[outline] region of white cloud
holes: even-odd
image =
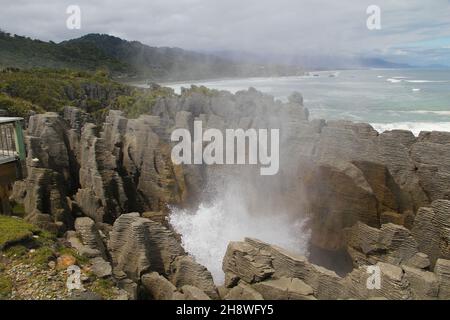
[[[391,48],[396,48],[402,52],[402,45],[450,35],[450,8],[448,0],[423,1],[419,0],[379,0],[375,3],[371,0],[351,0],[347,1],[323,0],[175,0],[99,0],[94,2],[86,0],[44,0],[39,2],[31,0],[0,0],[2,9],[2,18],[0,27],[10,32],[26,35],[41,39],[58,41],[76,37],[91,32],[115,34],[130,40],[138,40],[150,45],[165,46],[175,46],[196,50],[227,50],[275,53],[303,54],[352,55],[387,51],[392,52]],[[66,7],[71,4],[80,5],[82,12],[82,29],[78,31],[65,29]],[[373,3],[381,7],[381,30],[369,31],[366,26],[366,8]]]

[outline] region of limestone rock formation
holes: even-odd
[[[439,287],[439,282],[437,277],[434,273],[403,265],[402,268],[404,272],[404,276],[406,281],[410,284],[413,299],[435,299],[438,297]]]
[[[204,292],[198,288],[194,286],[189,285],[185,285],[181,287],[181,291],[184,295],[185,300],[211,300],[211,298]]]
[[[147,113],[136,119],[127,119],[121,111],[109,110],[103,125],[94,125],[92,117],[80,109],[65,107],[62,115],[48,113],[31,116],[25,136],[27,152],[26,178],[15,183],[11,199],[24,205],[27,220],[60,234],[67,230],[66,239],[81,253],[91,258],[96,273],[107,278],[110,274],[110,257],[113,275],[132,292],[141,282],[153,298],[198,298],[205,294],[215,300],[219,295],[209,272],[187,255],[165,219],[169,206],[195,207],[203,197],[208,198],[214,191],[209,182],[221,177],[245,180],[249,198],[258,196],[261,203],[249,200],[248,207],[254,212],[277,212],[281,206],[292,218],[307,215],[312,244],[317,248],[339,252],[345,248],[352,258],[355,269],[346,276],[339,276],[334,272],[309,262],[307,258],[254,239],[230,243],[223,261],[225,280],[220,296],[229,299],[239,299],[271,297],[332,299],[349,298],[431,299],[448,297],[448,261],[450,257],[450,134],[440,132],[423,132],[416,138],[410,131],[396,130],[377,133],[370,125],[345,121],[310,120],[301,95],[296,92],[284,103],[253,89],[232,93],[191,88],[183,90],[180,96],[160,97]],[[217,166],[177,165],[172,164],[170,133],[175,128],[192,129],[194,120],[202,120],[204,128],[281,128],[280,145],[280,172],[268,183],[251,171]],[[368,266],[378,266],[383,273],[381,290],[370,291],[366,286]],[[98,97],[108,94],[94,87],[86,86],[86,96]],[[257,187],[279,191],[269,197],[261,197]],[[103,240],[109,237],[109,244],[106,249]],[[106,231],[100,237],[99,226]]]
[[[246,239],[246,242],[231,242],[228,247],[227,252],[224,258],[223,269],[225,273],[232,273],[236,278],[249,284],[259,283],[264,280],[286,278],[297,278],[304,281],[313,289],[316,297],[322,299],[331,299],[343,294],[340,282],[341,278],[333,272],[309,263],[305,257],[297,256],[275,246],[272,246],[255,239]],[[232,282],[229,286],[233,286]]]
[[[210,298],[215,299],[219,298],[213,279],[210,272],[203,266],[194,261],[193,257],[187,256],[180,256],[175,259],[171,266],[171,274],[170,278],[173,284],[178,288],[180,288],[187,285],[196,287],[206,293]]]
[[[414,161],[417,168],[417,173],[421,185],[431,201],[439,199],[450,199],[450,175],[449,177],[450,168],[448,164],[448,160],[450,156],[450,144],[446,143],[440,143],[432,142],[422,139],[422,140],[412,145],[410,151],[412,160]]]
[[[438,258],[450,259],[450,200],[434,200],[430,207],[424,207],[419,209],[415,218],[414,225],[412,229],[412,233],[418,244],[419,250],[427,254],[433,266]]]
[[[261,282],[255,283],[252,287],[257,291],[267,300],[314,300],[313,293],[313,289],[301,280],[297,278],[289,278],[281,277],[280,279],[272,280],[266,280]]]
[[[67,192],[76,186],[71,185],[72,177],[75,174],[73,166],[74,162],[72,148],[68,140],[67,133],[70,127],[57,113],[50,112],[43,114],[37,114],[30,117],[26,133],[27,153],[27,167],[45,168],[50,169],[60,174],[66,184],[63,189]]]
[[[92,257],[100,256],[106,259],[106,251],[105,247],[95,223],[91,218],[87,217],[84,217],[75,219],[75,229],[81,241],[85,248],[80,248],[81,253],[86,253],[87,256]]]
[[[225,273],[230,272],[239,276],[239,278],[248,283],[258,282],[271,276],[274,271],[270,266],[271,258],[269,252],[264,251],[254,247],[245,242],[230,242],[228,246],[226,254],[223,261],[223,269]]]
[[[148,273],[142,276],[141,282],[147,294],[149,295],[150,299],[159,300],[173,300],[176,296],[177,291],[176,287],[165,278],[157,273],[153,271],[152,273]]]
[[[22,203],[26,213],[25,219],[42,228],[60,234],[70,228],[73,228],[73,220],[65,191],[66,185],[60,173],[49,169],[33,167],[29,167],[26,180],[16,182],[11,196],[11,199],[18,203]]]
[[[116,161],[120,166],[120,171],[126,191],[128,210],[151,211],[159,211],[168,209],[164,205],[181,203],[186,197],[186,188],[182,168],[173,165],[170,156],[170,147],[167,141],[169,136],[164,125],[158,116],[142,116],[137,119],[127,119],[120,112],[111,111],[105,121],[102,136],[110,152],[116,157]]]
[[[70,106],[65,106],[63,112],[63,117],[67,122],[69,125],[71,130],[72,130],[79,135],[81,135],[81,132],[83,127],[86,123],[91,122],[93,120],[89,114],[78,108]]]
[[[381,275],[381,285],[379,291],[379,295],[388,299],[405,300],[411,298],[410,293],[408,286],[409,284],[405,278],[403,272],[402,268],[394,265],[380,262],[376,265],[380,267]]]
[[[101,257],[95,257],[90,260],[91,266],[92,264],[91,269],[94,275],[95,274],[97,277],[102,278],[112,276],[112,268],[110,263],[103,258]]]
[[[229,287],[226,297],[232,295],[238,299],[249,286],[260,293],[265,299],[394,299],[399,300],[422,299],[443,299],[447,297],[450,270],[448,260],[438,259],[434,272],[428,271],[403,264],[399,265],[379,261],[370,266],[364,265],[358,267],[344,277],[340,277],[331,271],[311,263],[304,257],[295,255],[275,246],[267,244],[258,240],[246,238],[244,242],[232,242],[229,246],[224,261],[223,271],[229,275],[225,285]],[[373,281],[374,269],[379,271],[379,285],[368,286]],[[261,269],[270,269],[273,271],[263,279],[259,277]],[[259,262],[259,269],[252,268],[247,261]],[[251,272],[256,272],[253,278]],[[247,293],[247,297],[253,296]],[[260,259],[262,254],[264,259]],[[392,234],[391,230],[388,234]]]
[[[98,222],[107,222],[111,223],[122,213],[126,212],[126,197],[122,181],[118,173],[115,158],[107,148],[103,139],[96,136],[96,127],[92,124],[87,124],[83,129],[80,142],[79,158],[80,166],[79,178],[80,178],[80,188],[75,196],[77,202],[83,213]]]
[[[37,114],[30,117],[25,139],[27,147],[26,178],[15,183],[11,199],[18,203],[23,203],[27,214],[26,219],[46,229],[60,233],[73,226],[73,219],[67,197],[75,186],[72,179],[75,170],[72,148],[67,137],[68,126],[58,114],[49,112],[44,114]]]
[[[439,282],[439,299],[446,300],[450,299],[450,260],[440,259],[439,258],[436,262],[434,273],[435,273],[437,278]]]
[[[410,199],[415,198],[420,205],[427,202],[427,198],[419,186],[418,177],[414,175],[414,162],[409,158],[408,149],[401,141],[409,145],[414,141],[407,137],[403,139],[394,139],[398,134],[384,133],[380,135],[367,124],[357,124],[345,121],[328,121],[320,130],[320,134],[314,139],[312,152],[303,154],[302,161],[303,173],[300,178],[304,186],[307,199],[306,210],[312,213],[312,242],[321,248],[334,249],[342,248],[345,244],[342,231],[360,221],[374,227],[380,227],[382,213],[390,211],[397,221],[401,221],[405,224],[409,224],[415,208]]]
[[[263,296],[249,285],[243,282],[240,282],[239,284],[230,289],[226,295],[225,294],[224,300],[264,300]]]
[[[419,252],[407,260],[404,264],[415,268],[421,269],[425,269],[429,268],[431,264],[429,258],[425,253]]]
[[[418,258],[418,244],[411,234],[409,230],[402,226],[390,223],[382,225],[380,229],[370,227],[365,224],[359,222],[351,228],[347,230],[346,234],[347,238],[346,241],[349,247],[348,251],[353,260],[355,266],[376,264],[378,261],[398,265],[408,262],[414,257]]]
[[[195,205],[208,182],[209,172],[215,169],[189,165],[174,166],[170,159],[170,133],[173,128],[185,128],[192,130],[194,120],[202,120],[204,128],[282,128],[280,150],[281,167],[279,180],[288,192],[281,193],[276,201],[285,204],[291,213],[307,212],[311,221],[313,245],[323,249],[338,250],[346,247],[343,231],[360,221],[372,227],[391,222],[411,228],[417,211],[422,207],[429,207],[432,201],[447,198],[448,181],[447,154],[449,139],[445,133],[424,132],[417,139],[410,131],[394,130],[378,134],[370,125],[341,121],[308,120],[308,111],[303,105],[303,97],[295,92],[285,104],[252,88],[235,94],[216,91],[208,92],[199,88],[185,89],[180,96],[161,97],[147,114],[135,119],[127,119],[121,111],[110,110],[102,126],[92,125],[90,116],[80,109],[65,107],[63,117],[53,113],[31,116],[26,138],[28,153],[27,169],[31,172],[34,167],[45,168],[56,172],[66,187],[60,190],[62,200],[70,209],[92,218],[97,222],[113,223],[120,214],[136,211],[167,211],[167,204]],[[17,189],[24,189],[24,185],[17,182]],[[90,95],[97,90],[88,89]],[[29,184],[37,184],[36,179]],[[18,202],[24,201],[18,196]]]
[[[163,275],[170,275],[171,265],[176,257],[185,254],[183,249],[172,232],[160,224],[151,220],[145,218],[141,218],[138,213],[122,214],[114,224],[113,229],[110,235],[109,246],[110,253],[112,258],[114,273],[119,276],[126,276],[137,282],[143,274],[153,271]]]
[[[138,119],[126,119],[120,112],[111,111],[102,128],[94,125],[90,116],[79,109],[71,107],[64,107],[63,117],[55,113],[38,114],[30,117],[29,124],[25,137],[28,156],[26,164],[27,178],[16,183],[11,199],[19,203],[27,203],[26,211],[31,214],[30,221],[45,220],[40,225],[53,231],[73,228],[72,212],[90,217],[97,222],[104,222],[112,224],[119,215],[126,212],[151,210],[160,211],[167,210],[166,204],[179,203],[185,200],[187,190],[183,168],[172,166],[166,126],[160,123],[159,117],[151,116],[143,116]],[[51,198],[42,206],[38,205],[39,197]],[[28,195],[26,190],[33,190]],[[41,213],[50,217],[39,216]]]

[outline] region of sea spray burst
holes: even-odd
[[[197,210],[192,211],[173,208],[170,217],[170,222],[176,231],[181,234],[183,247],[201,264],[205,265],[212,274],[217,285],[224,282],[224,275],[222,269],[222,263],[228,243],[232,241],[240,241],[247,237],[256,238],[282,247],[298,254],[307,255],[307,251],[310,233],[305,227],[307,220],[303,218],[294,219],[289,215],[278,212],[270,214],[262,214],[258,212],[251,212],[243,205],[242,192],[230,191],[210,204],[201,203]]]

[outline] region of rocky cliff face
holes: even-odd
[[[373,299],[377,298],[392,299],[448,299],[449,294],[448,271],[450,260],[438,259],[433,273],[410,261],[405,264],[394,264],[378,261],[375,265],[380,269],[380,288],[373,288],[367,285],[370,274],[367,268],[368,264],[363,264],[344,277],[339,276],[331,271],[311,263],[304,257],[295,255],[275,246],[267,244],[255,239],[246,239],[242,242],[230,242],[223,264],[223,268],[227,280],[222,290],[224,297],[231,296],[235,299],[244,299],[252,295],[254,290],[266,299],[298,299],[302,300],[321,299]],[[390,253],[381,254],[383,259],[389,260]],[[410,255],[406,247],[401,250],[403,254]],[[386,229],[395,227],[387,225]],[[234,290],[239,287],[239,291]]]
[[[177,97],[161,98],[147,115],[128,120],[120,111],[111,110],[102,126],[93,125],[89,115],[78,109],[67,107],[62,115],[48,113],[31,116],[26,134],[28,178],[15,184],[12,200],[24,204],[28,220],[60,234],[75,227],[74,222],[77,217],[88,217],[103,234],[104,247],[91,247],[98,237],[87,237],[81,245],[85,252],[100,251],[99,257],[110,261],[116,277],[144,286],[150,297],[163,297],[201,296],[200,290],[211,298],[217,298],[218,294],[208,271],[188,258],[164,218],[169,205],[195,206],[215,188],[210,188],[210,182],[218,177],[245,180],[250,208],[256,212],[269,208],[274,212],[281,208],[294,217],[299,215],[308,217],[312,234],[311,243],[318,248],[329,250],[346,250],[353,259],[355,270],[344,278],[300,258],[254,240],[231,244],[224,261],[224,270],[227,275],[225,298],[323,298],[384,296],[388,298],[419,297],[435,298],[447,295],[448,277],[450,210],[450,134],[424,131],[418,138],[408,131],[396,130],[379,134],[369,125],[342,121],[308,120],[308,111],[302,105],[301,95],[293,94],[285,104],[253,89],[232,94],[225,92],[202,92],[190,88]],[[280,173],[269,182],[249,169],[242,170],[198,165],[174,165],[170,158],[171,147],[170,134],[174,128],[193,129],[193,120],[203,120],[203,128],[279,128],[281,133],[280,156]],[[369,293],[358,284],[365,273],[363,266],[377,264],[388,274],[385,292]],[[263,187],[271,192],[269,197],[262,197],[257,189]],[[444,290],[436,293],[436,285]],[[166,288],[163,296],[159,290]]]
[[[121,214],[134,211],[154,211],[167,210],[166,205],[179,203],[184,199],[185,183],[181,168],[174,168],[170,159],[170,148],[167,141],[162,141],[153,130],[158,130],[158,118],[149,116],[131,120],[122,117],[120,112],[110,111],[103,128],[99,128],[89,121],[89,116],[78,109],[67,107],[63,117],[54,113],[39,114],[31,117],[26,139],[28,152],[27,161],[28,175],[26,179],[15,184],[12,199],[25,205],[29,220],[49,229],[63,231],[73,227],[73,217],[81,215],[91,217],[95,222],[113,223]]]

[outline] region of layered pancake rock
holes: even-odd
[[[124,236],[115,238],[115,248],[125,243],[146,253],[145,242],[159,229],[157,238],[169,236],[177,241],[184,236],[175,233],[165,217],[173,206],[195,212],[199,204],[214,200],[226,187],[229,180],[236,181],[243,186],[242,205],[255,217],[282,214],[295,220],[307,219],[311,246],[330,251],[346,250],[362,264],[384,263],[395,277],[394,285],[403,290],[402,281],[405,271],[398,266],[411,259],[421,260],[425,254],[431,262],[425,268],[409,272],[410,276],[425,280],[433,276],[418,271],[433,272],[445,293],[449,252],[449,209],[445,201],[450,199],[450,134],[443,132],[422,132],[417,138],[410,131],[394,130],[380,134],[367,124],[338,121],[309,120],[300,94],[293,94],[285,104],[253,89],[236,93],[220,92],[205,93],[190,88],[177,97],[160,98],[148,114],[129,120],[119,111],[110,110],[103,124],[95,124],[83,110],[66,106],[64,114],[48,113],[31,116],[26,134],[27,156],[27,178],[14,184],[12,199],[25,207],[26,219],[61,235],[73,229],[76,217],[89,217],[106,239],[110,238],[113,227],[120,229]],[[280,129],[280,169],[277,175],[261,178],[258,168],[243,166],[174,165],[171,160],[171,132],[176,128],[193,129],[194,120],[202,120],[204,128],[251,128]],[[125,271],[114,276],[144,285],[156,296],[160,293],[142,278],[152,272],[159,273],[152,276],[173,293],[185,294],[181,287],[186,285],[201,286],[197,280],[189,283],[177,276],[176,262],[187,272],[198,273],[199,267],[188,267],[178,259],[169,259],[164,268],[154,269],[150,263],[129,273]],[[269,285],[295,287],[310,297],[309,291],[293,280],[283,280]],[[139,212],[132,227],[124,226],[118,219],[129,212]],[[232,292],[244,292],[257,297],[254,291],[245,291],[249,283],[238,275],[238,288]],[[112,263],[113,275],[120,265],[105,242],[108,253],[103,258]],[[317,298],[335,296],[327,293],[316,294],[322,280],[309,284]],[[358,241],[347,232],[364,224],[369,232],[359,232]],[[261,274],[261,280],[272,276],[274,267],[268,264]],[[133,230],[142,236],[132,240],[125,236]],[[139,219],[153,221],[159,225],[155,228]],[[337,283],[341,283],[339,278],[329,275]],[[205,289],[213,299],[213,290]],[[397,246],[399,240],[406,248]]]

